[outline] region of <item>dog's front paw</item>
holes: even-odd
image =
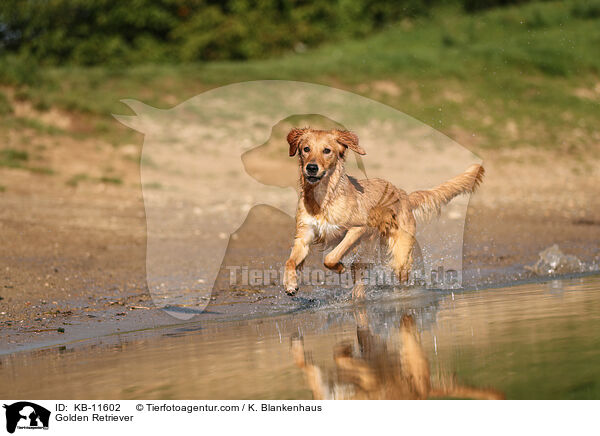
[[[296,286],[286,286],[286,293],[290,296],[294,296],[297,292],[300,289]]]
[[[298,288],[296,272],[294,271],[286,271],[284,278],[284,287],[285,291],[288,295],[292,296],[296,294],[299,288]]]

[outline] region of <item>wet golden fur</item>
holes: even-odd
[[[362,155],[367,154],[359,144],[359,138],[352,132],[340,130],[318,130],[307,128],[294,128],[288,133],[289,156],[299,155],[300,173],[300,195],[296,216],[296,232],[291,254],[285,265],[284,286],[287,293],[293,294],[298,290],[296,269],[301,265],[308,253],[310,245],[314,243],[337,244],[326,257],[324,264],[328,268],[341,273],[346,269],[341,261],[344,255],[363,240],[377,234],[381,235],[386,242],[392,268],[402,281],[406,281],[412,265],[412,256],[416,231],[416,218],[427,218],[440,213],[441,208],[457,195],[471,193],[481,183],[484,172],[483,166],[473,165],[464,173],[430,190],[416,191],[409,194],[382,179],[370,179],[358,180],[345,173],[345,160],[350,150]],[[364,289],[356,287],[353,292],[353,297],[361,299],[364,295]],[[313,175],[308,170],[315,170],[315,164],[318,170]]]

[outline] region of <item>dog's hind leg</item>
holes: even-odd
[[[413,259],[413,250],[415,242],[415,237],[409,233],[401,229],[394,229],[389,233],[388,240],[388,250],[391,257],[391,265],[395,273],[403,284],[408,281],[410,271],[411,271]]]

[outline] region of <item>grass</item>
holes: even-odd
[[[599,94],[594,90],[599,81],[600,67],[600,0],[569,2],[545,2],[492,10],[470,16],[453,7],[436,8],[430,17],[401,22],[369,38],[338,43],[300,54],[292,54],[274,59],[244,62],[219,62],[179,65],[138,65],[124,69],[71,67],[39,69],[33,75],[15,59],[7,59],[0,71],[0,80],[12,85],[18,98],[30,100],[39,111],[54,107],[88,115],[91,127],[83,135],[100,136],[115,144],[132,141],[133,133],[112,119],[110,113],[129,113],[129,109],[118,102],[122,98],[133,98],[160,108],[170,107],[208,89],[235,82],[263,79],[301,80],[334,86],[375,98],[400,110],[453,137],[468,137],[473,149],[531,146],[552,148],[578,155],[600,141],[597,131]],[[378,85],[382,81],[395,92]]]
[[[25,151],[18,150],[12,149],[5,149],[0,151],[0,166],[12,168],[22,168],[25,162],[29,161],[29,154]]]
[[[28,167],[27,169],[32,172],[37,174],[48,175],[52,175],[56,173],[53,169],[45,167],[39,167],[35,166],[37,167]]]
[[[65,131],[57,127],[45,124],[39,120],[32,118],[10,116],[8,117],[0,118],[0,129],[4,128],[7,129],[16,129],[20,130],[25,129],[29,129],[34,131],[39,134],[50,135],[56,135],[65,134]]]
[[[97,178],[92,177],[84,173],[78,173],[69,178],[66,182],[66,186],[76,187],[82,182],[89,182],[110,184],[117,185],[122,185],[124,181],[120,178],[116,177],[104,176]]]
[[[123,184],[123,180],[117,177],[116,177],[103,176],[99,178],[99,182],[104,183],[117,185],[121,185]]]
[[[100,177],[92,177],[87,174],[83,173],[78,173],[71,177],[65,182],[67,186],[75,188],[82,182],[105,183],[113,185],[122,185],[123,181],[121,178],[117,177],[104,176]]]
[[[86,181],[90,179],[89,175],[82,173],[80,173],[73,176],[66,181],[66,185],[73,187],[77,187],[80,182]]]
[[[158,190],[159,190],[164,188],[162,184],[158,182],[151,182],[143,184],[143,188],[147,189]]]
[[[11,114],[15,111],[14,110],[9,100],[5,94],[6,93],[4,93],[0,91],[0,116],[3,116]]]
[[[29,161],[30,157],[28,152],[9,148],[7,149],[0,150],[0,167],[4,167],[27,170],[33,173],[48,175],[54,174],[54,172],[51,168],[27,165]]]

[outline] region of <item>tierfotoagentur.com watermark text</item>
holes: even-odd
[[[342,273],[336,272],[326,269],[306,267],[299,271],[298,278],[299,284],[314,286],[330,286],[346,288],[352,288],[356,282],[371,286],[406,286],[391,269],[382,268],[375,265],[366,265],[354,274],[350,269]],[[280,286],[283,282],[284,268],[276,269],[259,269],[236,265],[230,265],[225,267],[229,273],[229,286],[237,287]],[[461,287],[461,276],[459,271],[450,269],[446,270],[441,266],[427,272],[422,269],[414,269],[409,277],[408,286],[420,286],[430,288],[440,288],[449,289]]]

